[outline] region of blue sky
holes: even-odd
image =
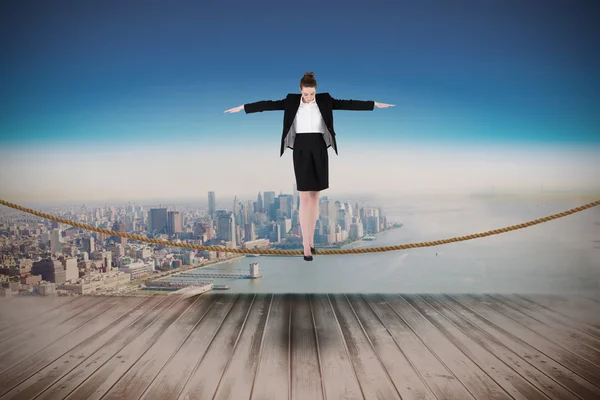
[[[93,1],[2,1],[2,55],[0,132],[3,146],[105,144],[117,140],[122,144],[179,142],[183,145],[208,145],[224,135],[235,140],[256,140],[278,152],[282,113],[223,115],[223,110],[248,102],[282,97],[297,90],[297,84],[304,71],[315,71],[320,91],[328,91],[336,97],[372,100],[397,104],[396,108],[365,113],[339,112],[335,115],[340,147],[366,139],[396,143],[539,143],[568,145],[600,143],[599,90],[600,53],[597,42],[600,32],[596,2],[529,1],[425,2],[418,6],[401,2],[221,2]]]
[[[247,102],[283,98],[288,92],[297,92],[300,78],[306,71],[315,71],[320,89],[338,98],[371,100],[398,105],[393,108],[362,112],[337,111],[334,115],[339,157],[330,151],[330,188],[326,194],[355,193],[427,193],[499,190],[599,190],[600,151],[600,58],[597,1],[460,1],[426,1],[418,5],[394,1],[247,2],[153,1],[11,0],[0,2],[0,185],[3,197],[11,201],[54,201],[159,198],[206,198],[206,191],[216,191],[220,199],[235,195],[252,199],[262,190],[291,192],[294,180],[290,150],[279,159],[282,113],[224,114],[224,110]]]

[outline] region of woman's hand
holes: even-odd
[[[244,109],[244,105],[243,105],[229,109],[223,112],[226,113],[233,113],[241,111]]]
[[[386,108],[396,106],[393,104],[389,104],[374,102],[375,107],[380,108]]]

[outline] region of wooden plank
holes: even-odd
[[[395,295],[384,295],[382,296],[423,342],[453,373],[462,383],[467,389],[471,393],[477,398],[493,399],[502,400],[511,398],[500,386],[483,371],[470,359],[436,329],[432,325],[425,317],[407,303],[405,298]]]
[[[217,297],[207,315],[200,322],[173,358],[169,361],[147,389],[142,398],[147,399],[176,399],[195,369],[203,358],[208,348],[214,339],[224,320],[233,306],[237,296],[226,295]],[[214,297],[218,294],[209,294]]]
[[[56,314],[56,307],[39,316],[46,321],[41,327],[32,324],[30,316],[18,323],[31,328],[19,332],[13,327],[7,327],[15,336],[4,341],[20,348],[19,352],[1,347],[8,359],[0,357],[0,399],[109,398],[113,397],[153,399],[196,398],[393,398],[412,399],[492,397],[480,381],[470,381],[464,377],[478,373],[496,385],[497,394],[513,399],[532,398],[600,398],[600,367],[574,353],[573,349],[597,351],[598,337],[583,308],[594,310],[593,301],[569,296],[558,302],[553,296],[527,295],[443,295],[241,295],[222,294],[218,292],[186,300],[178,296],[72,298],[72,307]],[[80,300],[89,300],[87,307],[74,305]],[[25,344],[16,341],[22,336],[27,338]],[[20,302],[17,298],[0,306]],[[59,320],[47,318],[52,312]]]
[[[0,297],[0,315],[1,319],[15,317],[21,319],[34,317],[40,314],[35,314],[35,308],[40,308],[37,311],[47,312],[57,307],[79,300],[82,296],[49,296],[27,295],[14,295],[10,297]],[[14,300],[14,302],[10,302],[7,300]],[[5,305],[10,305],[10,307],[5,307]]]
[[[382,322],[367,303],[362,295],[356,294],[350,294],[346,296],[362,326],[376,353],[389,374],[402,399],[435,399],[435,396],[422,377],[396,343]]]
[[[572,325],[584,332],[597,338],[600,338],[600,304],[585,304],[585,302],[574,301],[572,296],[567,298],[559,296],[537,295],[513,295],[526,302],[531,307],[548,315],[560,315],[563,322],[567,325]]]
[[[216,391],[219,380],[232,353],[248,315],[255,296],[254,294],[240,294],[231,309],[210,345],[205,355],[200,362],[197,368],[192,374],[178,398],[181,399],[199,399],[212,398]],[[225,295],[229,297],[233,295]]]
[[[57,308],[63,309],[74,306],[81,298],[80,296],[26,296],[21,295],[17,296],[13,296],[15,301],[10,303],[8,302],[0,302],[0,337],[6,338],[5,330],[28,321],[32,321],[39,324],[41,317]]]
[[[323,384],[325,392],[325,397],[329,399],[364,399],[353,365],[350,360],[344,338],[341,329],[335,319],[335,315],[327,294],[311,294],[309,299],[314,318],[319,353],[321,361],[321,367],[323,378]]]
[[[110,340],[120,331],[140,316],[144,311],[144,298],[129,297],[124,299],[115,306],[105,313],[92,324],[85,324],[68,334],[60,340],[47,347],[33,356],[26,359],[0,376],[0,395],[4,395],[1,399],[11,399],[18,395],[22,398],[34,398],[59,377],[83,362],[88,356]],[[152,305],[152,299],[147,303]],[[47,368],[52,364],[54,368]]]
[[[0,334],[0,345],[3,347],[13,347],[15,343],[19,343],[31,337],[31,331],[36,330],[42,327],[46,329],[50,329],[71,317],[97,303],[105,299],[98,297],[78,297],[75,301],[66,303],[50,310],[46,310],[42,307],[37,306],[32,313],[37,314],[42,309],[42,315],[35,318],[26,317],[21,321],[3,330]],[[16,302],[20,302],[22,299],[15,299]],[[10,342],[7,340],[14,339]]]
[[[171,307],[178,299],[176,296],[169,297],[165,296],[156,296],[153,298],[145,300],[144,306],[148,305],[149,311],[143,315],[132,324],[84,360],[80,367],[71,370],[55,382],[37,398],[38,400],[47,399],[62,399],[75,390],[114,356],[126,346],[133,341],[138,339],[144,331]],[[53,363],[46,367],[53,371],[59,367]],[[155,300],[159,303],[154,304]]]
[[[290,345],[289,341],[290,337],[291,297],[289,294],[274,294],[267,323],[265,329],[262,349],[252,390],[251,399],[283,399],[290,398]]]
[[[85,324],[94,323],[96,318],[118,304],[119,299],[117,297],[100,299],[90,307],[82,310],[76,309],[71,312],[67,312],[65,317],[61,318],[61,323],[57,324],[50,322],[41,326],[37,329],[32,329],[23,334],[23,341],[18,343],[13,343],[13,339],[9,339],[6,343],[12,344],[8,351],[5,351],[0,358],[0,373],[2,373],[24,359],[35,354],[64,336],[70,332]]]
[[[141,331],[137,337],[130,339],[129,343],[118,352],[98,369],[91,374],[85,381],[65,398],[75,400],[83,399],[90,400],[102,398],[122,377],[163,335],[173,323],[179,319],[182,315],[198,298],[181,299],[178,297],[173,296],[175,301],[173,305],[168,308],[154,321],[146,328]]]
[[[540,306],[533,302],[528,301],[518,296],[512,295],[490,295],[494,298],[505,304],[538,321],[549,326],[553,329],[559,330],[565,335],[594,349],[600,356],[600,337],[595,336],[593,328],[588,334],[584,325],[565,317],[557,313]],[[600,336],[600,330],[597,330],[599,336]]]
[[[14,304],[16,296],[11,296],[9,297],[0,297],[0,309],[10,310],[12,306],[10,305],[13,304]]]
[[[533,385],[526,377],[532,376],[538,380],[543,375],[527,364],[522,366],[519,359],[507,349],[490,344],[477,335],[477,328],[467,323],[430,296],[403,295],[404,299],[423,316],[456,347],[470,359],[514,399],[523,399],[544,398],[552,394]],[[561,393],[561,399],[568,398],[576,399],[576,397],[563,389]]]
[[[236,347],[227,367],[221,379],[214,398],[217,399],[249,399],[251,392],[258,361],[264,331],[272,298],[272,295],[258,294],[257,295]]]
[[[371,295],[363,295],[368,304],[394,339],[399,348],[402,349],[407,358],[420,374],[431,389],[437,398],[462,400],[465,399],[473,399],[473,397],[450,370],[443,364],[439,360],[410,328],[403,319],[398,316],[388,303],[381,295],[369,294]]]
[[[600,293],[599,295],[597,291],[593,293],[587,293],[583,295],[577,296],[580,297],[582,299],[588,300],[598,304],[600,304]]]
[[[530,382],[537,383],[547,391],[553,394],[550,398],[569,398],[562,392],[561,387],[586,399],[600,396],[600,389],[578,375],[573,373],[567,368],[533,346],[522,340],[519,335],[520,329],[525,329],[515,323],[515,327],[498,325],[502,320],[492,321],[488,320],[482,315],[477,312],[476,308],[470,308],[450,296],[435,295],[435,299],[462,318],[481,331],[483,339],[498,346],[503,346],[519,356],[525,363],[529,364],[546,375],[540,376],[535,371],[531,371],[531,375],[527,376]],[[495,349],[494,354],[504,355],[514,364],[521,363],[519,359],[514,360],[509,354],[505,354],[501,347]],[[543,376],[547,376],[554,382],[559,383],[559,387],[546,380]],[[474,334],[477,331],[471,330],[470,333]],[[527,371],[530,369],[524,364]]]
[[[292,301],[290,338],[291,354],[290,370],[291,378],[291,399],[319,399],[323,398],[323,391],[319,355],[317,350],[316,335],[308,294],[293,294]]]
[[[358,320],[347,299],[344,295],[338,294],[329,296],[331,302],[343,335],[347,344],[348,351],[364,396],[367,399],[371,398],[390,399],[399,399],[400,396],[391,379],[388,372],[375,352],[359,321]]]
[[[600,376],[600,351],[580,342],[572,337],[573,332],[567,332],[556,325],[550,326],[525,314],[522,310],[514,308],[509,305],[499,301],[494,297],[490,295],[480,296],[482,295],[474,295],[474,297],[480,301],[484,301],[489,302],[488,306],[498,312],[503,314],[556,344],[575,355],[589,362],[594,365]],[[504,299],[507,303],[510,301]]]
[[[585,385],[591,385],[586,381],[576,376],[577,380],[570,378],[561,383],[559,378],[566,373],[573,375],[567,369],[534,348],[520,341],[489,322],[453,299],[439,295],[428,295],[423,297],[431,306],[451,321],[471,338],[489,351],[551,398],[569,399],[574,397],[577,392],[586,391]]]
[[[165,329],[163,333],[127,372],[123,374],[113,387],[104,395],[102,399],[122,399],[139,398],[166,364],[176,353],[196,326],[206,314],[215,300],[215,296],[198,296],[193,298],[193,303],[183,311],[175,321]]]
[[[468,295],[452,295],[451,297],[482,318],[489,322],[497,331],[510,335],[510,339],[523,345],[527,345],[528,353],[531,357],[527,361],[534,361],[538,357],[542,358],[541,354],[545,355],[552,360],[558,373],[562,376],[572,376],[574,383],[580,384],[580,389],[595,392],[594,388],[572,375],[575,373],[594,385],[600,387],[600,375],[594,372],[595,366],[587,361],[576,356],[569,352],[542,336],[528,329],[524,326],[491,308],[491,302],[484,302]],[[549,363],[551,360],[543,360]],[[500,334],[496,337],[502,337]]]

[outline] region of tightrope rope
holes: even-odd
[[[95,227],[34,210],[0,199],[0,204],[47,219],[52,220],[87,230],[130,239],[137,241],[176,247],[203,250],[222,252],[244,254],[287,255],[304,255],[302,250],[256,249],[248,249],[226,248],[222,246],[209,246],[153,239],[138,235]],[[495,235],[528,227],[570,215],[600,205],[600,199],[596,201],[552,215],[519,224],[480,233],[427,242],[412,243],[389,246],[368,248],[340,249],[317,249],[316,254],[323,255],[333,255],[396,251],[413,248],[429,247],[479,238]]]

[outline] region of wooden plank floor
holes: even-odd
[[[600,399],[600,300],[591,297],[546,295],[342,294],[234,294],[213,292],[190,298],[172,296],[90,297],[21,297],[0,299],[0,399],[398,399]]]

